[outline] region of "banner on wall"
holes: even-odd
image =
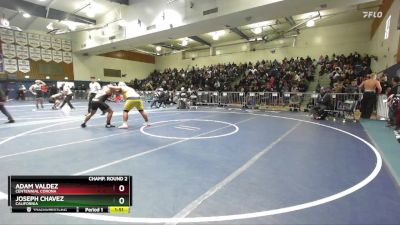
[[[21,46],[17,45],[16,48],[16,54],[19,59],[24,59],[24,60],[29,58],[29,48],[25,46]]]
[[[72,63],[72,53],[70,52],[62,52],[63,56],[63,62],[64,62],[68,64]]]
[[[36,47],[34,48],[40,47],[40,35],[36,34],[34,34],[28,33],[28,44],[32,47]]]
[[[1,28],[0,31],[1,41],[5,43],[14,43],[14,32],[12,30]]]
[[[14,73],[18,71],[17,60],[15,59],[4,59],[4,69],[5,71],[10,73]]]
[[[9,44],[3,43],[2,45],[2,49],[3,55],[7,58],[15,58],[16,56],[15,45],[13,44]]]
[[[52,53],[53,57],[53,61],[57,63],[59,63],[63,61],[63,56],[61,51],[59,51],[53,50]]]
[[[19,45],[26,46],[28,43],[27,34],[23,32],[17,31],[15,31],[15,43],[17,43]]]
[[[40,46],[45,49],[47,49],[51,48],[51,38],[49,36],[41,35],[40,38]]]
[[[45,49],[41,49],[41,57],[43,61],[48,62],[52,61],[52,50]]]
[[[62,50],[66,51],[70,51],[72,50],[72,46],[71,41],[67,40],[62,40]]]
[[[29,47],[29,55],[30,59],[35,60],[33,61],[37,61],[41,60],[41,50],[39,48]]]
[[[30,61],[28,60],[23,60],[19,59],[18,62],[18,70],[22,72],[22,73],[26,73],[30,72]]]
[[[61,50],[61,39],[53,38],[51,38],[51,41],[52,49],[57,50]]]

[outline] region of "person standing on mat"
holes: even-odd
[[[96,95],[101,89],[100,83],[96,82],[96,79],[93,75],[91,78],[90,76],[91,82],[89,85],[88,105],[88,113],[92,112],[91,111],[91,104],[93,99]],[[106,111],[103,111],[103,115],[105,112]]]
[[[36,101],[36,108],[39,109],[39,103],[41,107],[42,110],[44,107],[43,108],[44,94],[42,90],[42,86],[46,85],[45,82],[44,82],[40,80],[35,80],[35,83],[32,85],[31,85],[29,89],[32,94],[35,95]]]
[[[91,110],[89,114],[87,114],[84,121],[81,125],[82,128],[85,128],[87,123],[90,119],[96,113],[98,108],[100,108],[103,112],[107,112],[107,119],[105,127],[110,128],[115,127],[115,126],[111,124],[112,114],[113,116],[113,111],[110,107],[110,106],[105,103],[106,99],[111,96],[112,92],[113,92],[110,88],[109,86],[104,86],[101,90],[97,91],[97,93],[94,98],[92,98]]]
[[[146,112],[144,112],[144,106],[143,102],[140,98],[140,96],[133,88],[129,87],[123,82],[119,82],[117,87],[110,87],[111,90],[119,92],[122,94],[125,101],[124,109],[123,114],[123,124],[117,128],[122,129],[127,129],[128,127],[128,114],[131,109],[136,108],[142,116],[145,121],[144,126],[150,126],[150,124],[148,121],[148,116]]]
[[[8,118],[8,122],[5,123],[14,123],[15,121],[11,115],[7,110],[5,107],[5,104],[7,100],[5,93],[6,92],[2,92],[4,91],[0,89],[0,111]]]
[[[64,83],[61,87],[61,90],[64,96],[65,96],[63,101],[60,107],[60,109],[64,107],[63,106],[67,103],[71,109],[75,109],[74,108],[70,101],[72,100],[73,94],[72,90],[71,89],[68,84]]]
[[[359,87],[364,90],[362,102],[361,100],[361,117],[364,118],[368,119],[370,118],[374,108],[374,106],[377,100],[377,94],[381,93],[382,89],[380,83],[377,79],[376,80],[377,76],[375,73],[371,73],[373,74],[370,74],[370,78],[362,82]]]

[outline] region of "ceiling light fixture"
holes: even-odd
[[[162,50],[161,46],[156,46],[156,51],[158,51],[158,52]]]
[[[252,28],[252,32],[255,34],[259,34],[262,33],[262,27],[257,27],[253,29]]]
[[[220,36],[226,35],[224,34],[226,33],[225,30],[222,30],[215,32]]]
[[[219,40],[220,36],[226,35],[225,34],[225,30],[219,30],[221,31],[217,31],[209,33],[211,35],[213,40]]]
[[[315,22],[312,18],[311,20],[307,21],[306,25],[307,27],[311,27],[315,26]]]
[[[49,30],[54,30],[53,22],[51,22],[45,27]]]
[[[68,26],[68,27],[71,31],[75,31],[77,27],[75,26],[77,25],[71,24],[69,25]]]
[[[7,27],[9,27],[10,24],[8,19],[6,18],[1,18],[0,21],[0,25]]]
[[[182,41],[181,45],[183,46],[187,46],[188,45],[188,41],[187,38],[184,38]]]
[[[30,18],[31,16],[29,13],[23,12],[22,16],[25,18]]]
[[[212,37],[212,39],[216,41],[219,40],[219,35],[218,34],[214,34]]]

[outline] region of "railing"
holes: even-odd
[[[141,97],[142,100],[145,101],[149,102],[153,100],[154,96],[154,92],[150,91],[139,91],[139,93]]]
[[[196,104],[199,105],[229,107],[260,109],[272,108],[283,109],[287,107],[297,106],[299,108],[309,108],[317,104],[321,96],[317,93],[286,92],[282,93],[276,92],[227,92],[205,91],[198,91],[197,96]],[[332,106],[331,111],[337,112],[345,110],[349,107],[350,102],[356,103],[352,107],[356,107],[360,104],[362,97],[362,93],[331,93],[332,101]],[[155,99],[153,91],[137,91],[141,96],[142,100],[149,102],[153,101]],[[88,95],[87,91],[83,90],[74,90],[74,100],[86,100]],[[175,92],[169,91],[170,100],[176,102],[180,92],[178,91]],[[29,100],[31,96],[27,95],[27,100]]]
[[[261,108],[269,106],[277,106],[281,104],[280,96],[278,92],[248,92],[246,95],[246,100],[245,105],[250,108]]]
[[[352,110],[361,102],[362,98],[362,93],[332,93],[333,104],[334,108],[333,110],[336,111],[348,111]],[[349,105],[352,104],[353,102],[353,105]],[[351,107],[353,108],[348,108]]]
[[[88,92],[84,90],[75,90],[74,93],[74,99],[79,100],[81,100],[88,99]]]
[[[221,92],[223,93],[219,93],[219,99],[220,105],[230,107],[244,107],[245,105],[246,97],[245,93],[241,92]]]
[[[197,104],[200,105],[220,105],[220,93],[216,92],[199,91],[197,94]]]
[[[197,94],[197,99],[196,101],[197,105],[217,106],[228,107],[244,107],[253,108],[284,107],[293,105],[297,105],[304,108],[316,105],[321,96],[317,93],[287,92],[282,93],[274,92],[228,92],[206,91],[199,91]],[[342,110],[346,101],[351,100],[357,101],[359,103],[362,98],[362,93],[332,93],[332,100],[333,110]],[[142,100],[149,102],[154,101],[154,92],[150,91],[140,91],[138,92],[141,96]],[[74,98],[78,100],[81,99],[87,99],[87,91],[77,90],[74,93]],[[170,98],[176,100],[176,96],[181,92],[177,91],[175,92],[170,92]]]

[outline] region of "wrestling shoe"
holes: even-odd
[[[128,129],[128,125],[125,123],[123,124],[117,128],[121,129]]]
[[[86,126],[86,124],[84,123],[80,125],[82,126],[80,127],[85,128]]]
[[[150,126],[152,125],[148,122],[144,122],[143,125],[143,126],[147,126],[145,127]]]
[[[5,123],[15,123],[15,120],[10,120]]]
[[[116,126],[111,124],[106,124],[105,127],[108,128],[114,128]]]

